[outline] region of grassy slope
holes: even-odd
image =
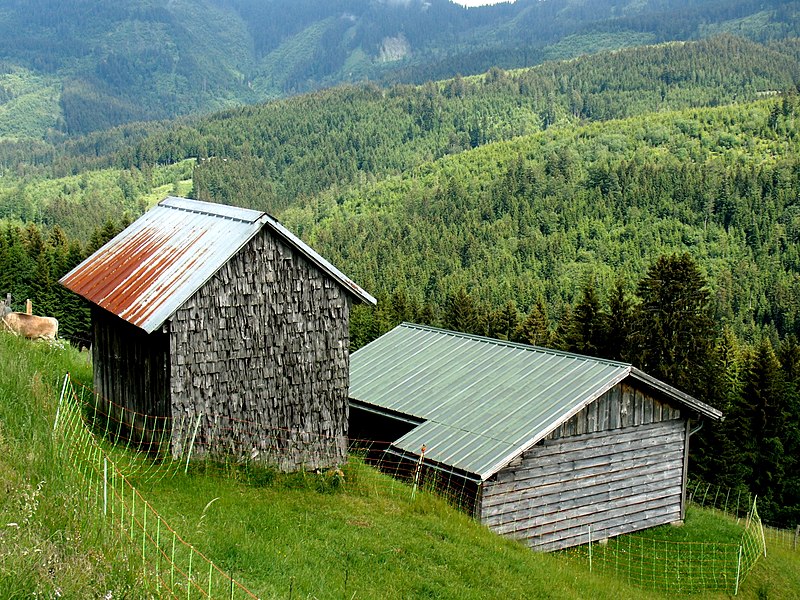
[[[84,509],[84,503],[76,483],[76,474],[62,466],[56,458],[50,435],[59,395],[61,378],[68,369],[79,379],[92,379],[86,363],[76,351],[54,349],[0,333],[0,598],[7,599],[39,597],[87,598],[100,597],[111,590],[114,598],[129,597],[141,588],[141,582],[127,564],[129,549],[103,538],[99,521]]]
[[[202,467],[183,475],[140,486],[142,492],[186,539],[263,597],[315,598],[663,598],[667,595],[647,593],[602,575],[588,573],[585,565],[561,556],[536,554],[512,541],[498,537],[431,495],[419,494],[413,502],[408,488],[356,462],[346,469],[345,490],[336,490],[317,476],[275,477],[224,478],[206,475]],[[72,474],[55,462],[49,436],[58,395],[60,374],[69,369],[82,380],[90,379],[84,357],[73,351],[54,350],[0,334],[0,483],[5,493],[0,496],[0,598],[30,597],[36,592],[51,598],[57,589],[67,598],[98,597],[111,590],[114,597],[145,597],[134,572],[128,569],[126,547],[102,540],[98,520],[83,512]],[[762,561],[745,583],[741,598],[786,598],[800,593],[800,552],[771,548],[768,560]],[[731,527],[709,513],[695,512],[682,530],[665,530],[668,536],[731,538]]]

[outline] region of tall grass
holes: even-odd
[[[104,535],[101,520],[87,508],[79,486],[70,470],[63,468],[52,445],[51,432],[63,374],[69,370],[83,381],[92,378],[86,362],[77,351],[57,349],[1,333],[0,342],[0,599],[43,598],[138,597],[144,597],[145,592],[136,571],[128,565],[129,549]]]

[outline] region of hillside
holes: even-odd
[[[326,191],[310,202],[283,210],[281,218],[337,264],[345,264],[354,278],[381,295],[401,289],[418,303],[429,302],[441,307],[452,290],[463,287],[494,308],[512,300],[525,311],[541,296],[554,315],[577,301],[582,285],[591,279],[604,297],[620,276],[633,283],[659,255],[687,250],[702,264],[715,300],[717,319],[752,337],[754,328],[770,326],[782,334],[799,330],[800,318],[794,298],[800,293],[798,274],[796,172],[797,101],[789,98],[719,108],[676,112],[546,131],[440,159],[382,181]]]
[[[321,2],[317,0],[202,0],[195,2],[176,0],[163,4],[146,0],[61,2],[54,0],[11,0],[0,13],[0,139],[57,139],[135,121],[161,119],[252,103],[349,82],[412,83],[484,72],[491,67],[515,68],[607,50],[674,40],[693,40],[728,32],[762,42],[798,36],[798,4],[784,1],[654,0],[632,3],[625,0],[601,0],[588,4],[574,0],[524,0],[469,10],[445,0],[341,0]]]
[[[585,560],[533,553],[520,545],[494,535],[432,495],[421,491],[413,500],[409,488],[356,463],[347,468],[343,487],[326,486],[315,473],[284,479],[269,471],[251,471],[218,464],[198,464],[186,474],[164,476],[144,469],[136,482],[150,503],[195,548],[262,597],[375,598],[437,597],[442,598],[579,598],[590,589],[592,598],[668,598],[669,594],[649,591],[596,572],[590,574]],[[129,524],[103,518],[96,487],[88,494],[80,470],[71,468],[69,456],[60,452],[52,434],[62,375],[66,369],[84,380],[90,376],[84,357],[75,351],[54,349],[0,334],[0,354],[18,359],[0,362],[0,478],[6,492],[0,498],[3,543],[0,547],[0,595],[10,599],[37,596],[75,598],[111,596],[143,599],[154,593],[154,572],[141,571],[142,542],[119,535]],[[761,559],[738,594],[744,599],[792,597],[800,588],[800,568],[796,552],[770,542],[767,559]],[[742,528],[723,516],[693,509],[685,526],[652,534],[663,539],[726,542],[736,538]],[[725,598],[724,594],[705,593],[686,597]],[[122,460],[126,453],[116,450],[113,455]]]
[[[365,178],[380,178],[405,172],[426,162],[493,142],[531,134],[556,125],[563,128],[583,122],[627,117],[664,111],[749,101],[782,90],[792,90],[800,80],[800,55],[796,41],[768,47],[728,35],[694,43],[661,45],[588,56],[573,61],[551,62],[532,69],[510,72],[494,69],[480,77],[454,79],[422,86],[394,86],[386,90],[371,85],[340,88],[252,107],[231,109],[209,117],[143,126],[126,126],[60,144],[0,145],[0,218],[21,218],[47,224],[62,223],[69,233],[86,239],[86,230],[64,224],[52,189],[46,196],[34,190],[39,179],[66,177],[104,167],[128,170],[120,176],[120,189],[112,192],[129,200],[155,166],[199,158],[192,174],[195,198],[206,200],[243,203],[275,213],[303,198],[309,198],[332,187],[340,189]],[[85,193],[66,182],[58,197],[70,202]]]

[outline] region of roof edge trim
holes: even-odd
[[[714,420],[723,420],[724,416],[722,412],[708,404],[699,400],[660,380],[644,372],[634,366],[631,370],[631,377],[673,399],[679,403],[700,414]]]
[[[364,411],[412,425],[416,428],[426,422],[424,419],[418,419],[406,414],[379,407],[373,404],[349,397],[350,406]]]
[[[504,468],[517,457],[545,438],[562,424],[567,421],[596,400],[603,394],[626,379],[633,368],[628,364],[628,368],[624,370],[605,384],[596,390],[589,396],[552,423],[539,434],[523,445],[517,447],[514,451],[509,453],[481,476],[485,481]]]

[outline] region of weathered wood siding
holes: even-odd
[[[169,336],[161,331],[150,335],[101,308],[92,307],[93,335],[92,353],[94,386],[98,396],[98,413],[109,415],[109,431],[132,437],[133,442],[158,440],[165,423],[163,418],[156,423],[149,417],[166,417],[170,416],[168,383],[169,379],[169,363],[168,358]]]
[[[290,246],[264,229],[176,312],[171,321],[171,379],[174,452],[183,448],[195,416],[203,414],[194,452],[223,451],[272,463],[284,470],[325,467],[343,463],[347,447],[347,397],[349,377],[348,332],[350,300],[343,288]]]
[[[622,383],[615,386],[548,435],[548,440],[632,426],[642,425],[680,418],[680,409],[669,404],[660,401],[644,391],[626,383]]]
[[[545,440],[524,453],[514,462],[485,483],[481,501],[481,521],[496,532],[525,540],[532,548],[548,551],[586,543],[591,525],[592,539],[597,540],[679,520],[681,516],[686,436],[685,420],[680,418],[679,411],[627,385],[619,385],[572,418]]]

